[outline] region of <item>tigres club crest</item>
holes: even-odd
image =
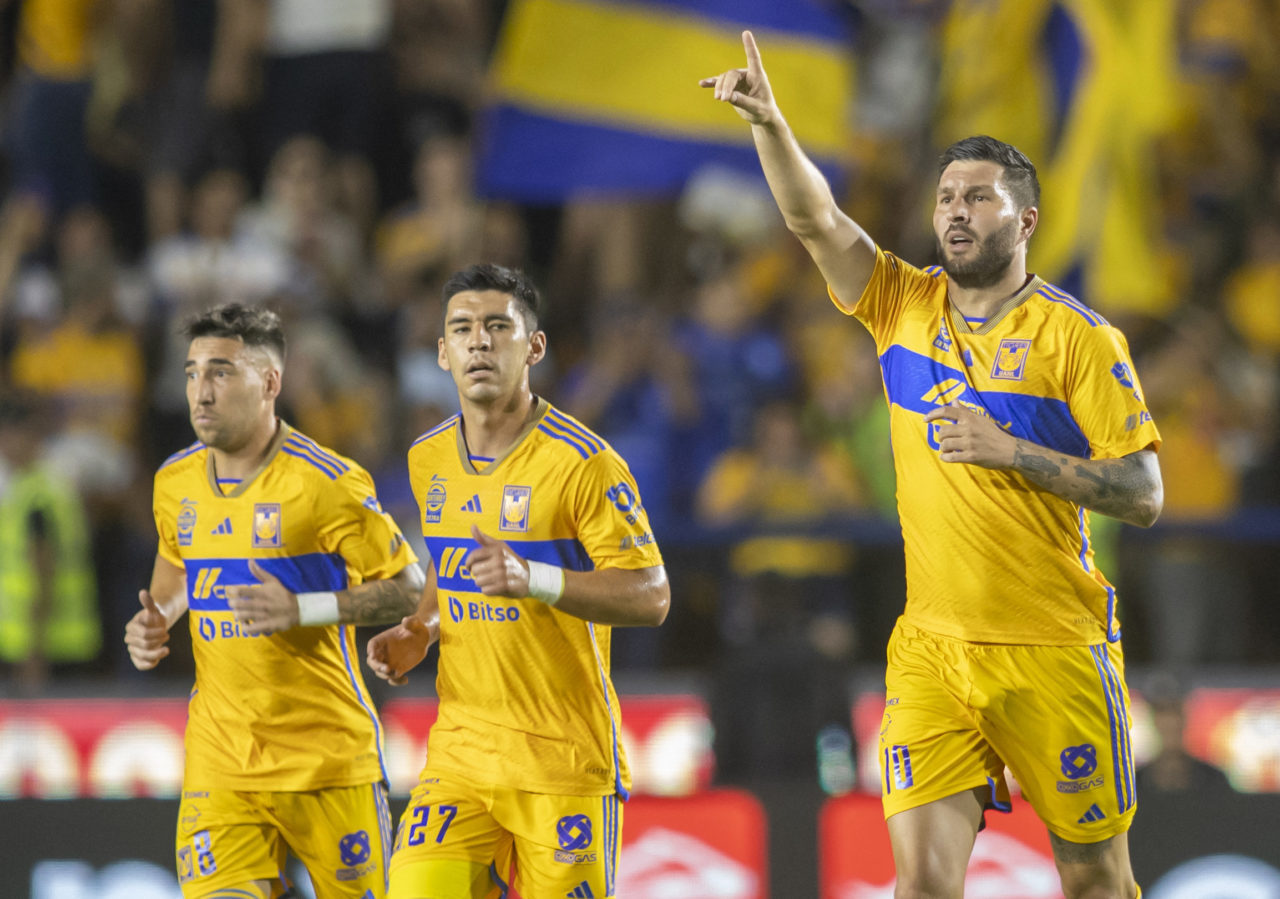
[[[280,503],[255,503],[254,508],[252,546],[257,547],[282,547],[281,508]]]
[[[500,514],[499,531],[527,532],[529,521],[529,504],[531,493],[531,488],[524,486],[516,486],[506,485],[504,489]]]
[[[991,373],[992,379],[1023,380],[1025,368],[1029,352],[1031,341],[1023,339],[1004,339],[1000,343],[996,353],[995,361]]]

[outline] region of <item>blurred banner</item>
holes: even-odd
[[[177,797],[183,775],[183,736],[186,720],[186,700],[73,699],[33,701],[0,701],[0,799],[28,798],[59,799],[82,797],[112,798]],[[710,719],[705,700],[694,695],[622,696],[622,740],[632,767],[635,793],[665,796],[687,795],[708,788],[713,774]],[[386,764],[393,796],[408,796],[425,761],[427,733],[436,716],[436,700],[423,698],[389,700],[380,711],[386,734]]]
[[[0,870],[4,870],[4,898],[17,899],[181,899],[172,860],[177,807],[175,800],[72,800],[66,801],[14,800],[6,802],[0,820]],[[625,805],[618,895],[633,899],[765,899],[768,894],[766,817],[757,799],[739,790],[712,790],[683,798],[635,797]],[[304,869],[292,859],[287,872],[296,883],[299,899],[312,899],[314,892]],[[392,814],[398,822],[405,800],[392,801]]]
[[[799,140],[831,176],[847,148],[854,82],[851,38],[839,5],[819,0],[519,0],[511,0],[490,70],[491,103],[480,132],[479,189],[483,195],[532,203],[557,203],[581,193],[635,194],[678,191],[691,174],[709,163],[760,173],[748,126],[725,104],[714,102],[708,89],[698,87],[698,80],[746,64],[740,32],[751,28],[760,47],[773,90]]]
[[[1196,798],[1192,809],[1184,796],[1142,796],[1130,836],[1130,850],[1134,871],[1147,899],[1206,899],[1210,897],[1255,897],[1267,899],[1280,894],[1280,797],[1239,794],[1218,794]],[[878,798],[855,794],[826,802],[820,820],[820,899],[892,899],[895,879],[887,831]],[[977,837],[964,888],[967,896],[998,896],[1004,899],[1061,899],[1062,894],[1046,830],[1028,804],[1016,799],[1010,814],[987,812],[986,827]]]

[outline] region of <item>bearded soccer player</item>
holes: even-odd
[[[591,430],[531,392],[528,373],[546,352],[546,334],[538,329],[539,294],[521,271],[478,264],[455,274],[444,287],[445,327],[437,359],[457,385],[461,411],[422,436],[409,449],[408,464],[430,558],[428,584],[416,614],[369,641],[369,663],[378,675],[396,683],[439,641],[439,716],[429,735],[427,763],[399,826],[391,866],[390,896],[396,899],[468,899],[505,894],[509,876],[522,897],[613,897],[624,801],[631,786],[620,734],[619,705],[610,675],[610,633],[614,626],[657,626],[665,619],[670,599],[666,574],[634,481],[625,461]]]
[[[211,310],[188,323],[187,395],[197,442],[167,459],[154,478],[154,514],[160,540],[150,587],[140,592],[142,608],[127,625],[125,640],[135,667],[150,670],[167,654],[169,630],[188,609],[196,672],[185,738],[186,760],[176,845],[178,875],[186,899],[275,899],[290,890],[283,871],[288,849],[307,865],[318,899],[372,899],[385,895],[390,834],[381,727],[355,658],[353,625],[395,622],[416,606],[425,577],[395,522],[380,507],[371,478],[358,464],[315,443],[275,416],[285,358],[285,337],[275,313],[231,303]]]
[[[906,557],[907,602],[888,647],[886,708],[880,733],[883,801],[897,872],[897,897],[960,897],[971,851],[986,808],[1008,808],[1007,765],[1047,828],[1066,897],[1137,897],[1126,841],[1135,806],[1129,710],[1113,588],[1093,564],[1090,511],[1149,527],[1160,513],[1163,491],[1156,453],[1161,439],[1146,407],[1123,335],[1081,302],[1027,270],[1027,248],[1039,218],[1039,188],[1033,163],[1009,144],[986,137],[967,138],[946,149],[940,160],[933,223],[941,266],[920,270],[884,250],[836,205],[827,181],[802,151],[775,102],[754,37],[743,33],[747,65],[700,82],[749,123],[762,167],[784,219],[821,269],[837,309],[862,321],[876,341],[889,409]]]

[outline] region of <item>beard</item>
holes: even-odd
[[[943,241],[935,236],[935,245],[938,259],[951,281],[966,289],[985,288],[997,284],[1007,271],[1014,257],[1018,224],[1016,220],[980,240],[968,232],[975,242],[976,253],[971,254],[970,258],[962,260],[947,257]]]

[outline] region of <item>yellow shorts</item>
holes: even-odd
[[[1051,832],[1074,843],[1098,842],[1128,829],[1136,808],[1128,694],[1119,644],[1064,646],[977,644],[941,637],[904,624],[900,619],[889,642],[886,675],[886,706],[880,733],[881,785],[885,817],[977,787],[988,787],[988,806],[1007,811],[1010,793],[1004,775],[1006,764],[1031,804]]]
[[[197,899],[262,880],[272,882],[271,897],[280,896],[288,886],[284,874],[287,851],[291,851],[307,867],[318,899],[352,897],[380,899],[385,895],[387,862],[390,851],[390,812],[385,789],[381,783],[304,792],[184,791],[180,807],[176,843],[178,876],[185,899]]]
[[[428,769],[413,792],[398,827],[390,868],[389,899],[480,899],[506,895],[509,878],[521,896],[602,899],[615,896],[615,880],[623,812],[617,795],[593,796],[537,794],[499,786],[473,784],[456,774]]]

